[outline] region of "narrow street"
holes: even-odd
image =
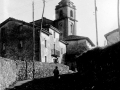
[[[19,82],[15,85],[16,86],[10,89],[7,90],[24,90],[22,89],[27,90],[68,90],[66,89],[78,90],[78,88],[76,87],[80,86],[76,83],[78,83],[77,80],[76,75],[78,74],[73,73],[75,74],[71,74],[61,75],[59,79],[57,80],[53,77],[42,78],[40,79],[35,79],[31,81],[28,81],[22,84],[23,85],[19,84],[21,82]],[[22,82],[24,82],[23,80]]]

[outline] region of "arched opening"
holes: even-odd
[[[70,26],[71,28],[71,34],[73,34],[74,27],[72,22]]]
[[[73,17],[73,11],[71,9],[70,13],[70,17]]]
[[[60,10],[59,17],[62,18],[63,16],[63,12],[64,11]]]

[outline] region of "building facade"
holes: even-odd
[[[35,60],[43,62],[57,62],[62,63],[60,62],[64,61],[64,56],[67,50],[68,52],[69,50],[69,46],[66,50],[66,45],[69,44],[69,45],[71,44],[70,41],[67,41],[66,38],[73,35],[73,38],[79,37],[77,36],[76,35],[76,22],[77,24],[76,15],[76,8],[74,4],[74,3],[69,0],[61,0],[56,6],[55,10],[56,18],[55,20],[51,20],[44,17],[43,16],[43,21],[42,23],[42,19],[36,20],[34,22],[35,25],[34,26],[35,28],[33,30],[33,22],[28,23],[24,21],[15,19],[13,18],[9,18],[2,23],[0,25],[0,52],[1,56],[14,59],[31,60],[35,59]],[[92,45],[88,43],[91,40],[85,39],[86,44],[90,46]],[[84,41],[83,39],[79,39],[80,42]],[[71,39],[73,40],[72,42],[76,41],[76,39]],[[41,27],[41,22],[42,24],[42,30]],[[32,37],[35,36],[35,39]],[[35,34],[33,32],[34,30]]]
[[[47,34],[41,33],[41,53],[42,59],[43,61],[41,62],[50,62],[48,63],[53,62],[54,62],[55,59],[58,58],[58,62],[61,63],[62,62],[64,58],[62,57],[64,53],[65,55],[66,51],[66,45],[67,43],[66,42],[59,39],[60,35],[60,33],[57,29],[52,26],[51,25],[48,29],[49,33],[51,33],[51,35],[49,36],[45,35]]]
[[[0,53],[2,57],[10,58],[16,60],[33,60],[33,29],[32,24],[22,21],[13,18],[9,18],[3,22],[0,26]],[[66,54],[66,45],[67,43],[59,39],[60,32],[55,27],[51,26],[48,27],[44,29],[42,29],[41,34],[39,34],[40,30],[39,27],[35,26],[35,60],[41,61],[42,62],[46,62],[51,63],[49,62],[54,62],[55,59],[58,58],[58,63],[61,63],[63,58],[62,56],[65,52]],[[40,59],[39,54],[41,54],[41,58]],[[40,45],[39,46],[39,42],[41,42],[41,45]],[[38,48],[41,46],[41,50]]]
[[[111,45],[118,42],[119,40],[119,35],[120,37],[119,33],[119,29],[116,29],[104,35],[107,41],[107,45]]]
[[[67,46],[66,50],[67,48],[65,59],[66,57],[65,62],[65,64],[69,66],[71,70],[72,69],[74,71],[75,71],[76,65],[77,65],[75,59],[81,55],[85,52],[95,47],[95,46],[91,40],[87,37],[74,35],[69,35],[69,36],[64,40],[68,43]]]

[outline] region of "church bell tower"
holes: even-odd
[[[63,39],[70,35],[76,35],[76,21],[77,23],[76,16],[76,8],[74,4],[74,3],[69,0],[61,0],[58,5],[57,5],[55,9],[56,17],[57,27],[62,33],[60,36],[61,39]]]

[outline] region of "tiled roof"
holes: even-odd
[[[68,43],[67,42],[63,40],[58,40],[61,42],[67,45]]]
[[[119,31],[118,27],[117,29],[114,30],[104,35],[107,39],[107,36],[111,35],[111,34]]]
[[[65,38],[66,41],[73,40],[78,40],[86,38],[86,37],[74,35],[70,35]]]
[[[16,19],[11,17],[9,17],[9,18],[5,20],[5,21],[0,24],[0,28],[1,27],[7,23],[7,22],[12,21],[18,22],[24,25],[27,25],[32,27],[34,25],[32,23],[24,22],[26,21]],[[50,33],[49,32],[49,31],[43,28],[41,31],[47,34],[52,34]],[[35,28],[41,29],[40,28],[40,27],[36,25],[35,24]]]
[[[92,46],[95,46],[91,40],[87,37],[74,35],[70,35],[63,40],[67,41],[80,40],[86,39]]]
[[[53,21],[44,17],[43,16],[43,26],[50,25],[52,25]],[[39,19],[34,21],[35,23],[35,25],[39,26],[40,28],[42,20],[42,19]],[[34,22],[29,22],[32,23]]]
[[[58,9],[65,6],[69,6],[72,8],[76,9],[76,8],[73,2],[69,0],[61,0],[58,5],[57,5],[55,9]],[[73,5],[71,6],[69,4],[69,3]]]
[[[44,17],[43,18],[43,25],[42,23],[44,29],[45,28],[50,28],[59,33],[62,33],[55,27],[54,27],[53,23],[55,22],[51,20]],[[40,20],[35,20],[35,25],[41,27],[41,23],[42,19],[38,19]],[[32,24],[34,22],[29,22]]]

